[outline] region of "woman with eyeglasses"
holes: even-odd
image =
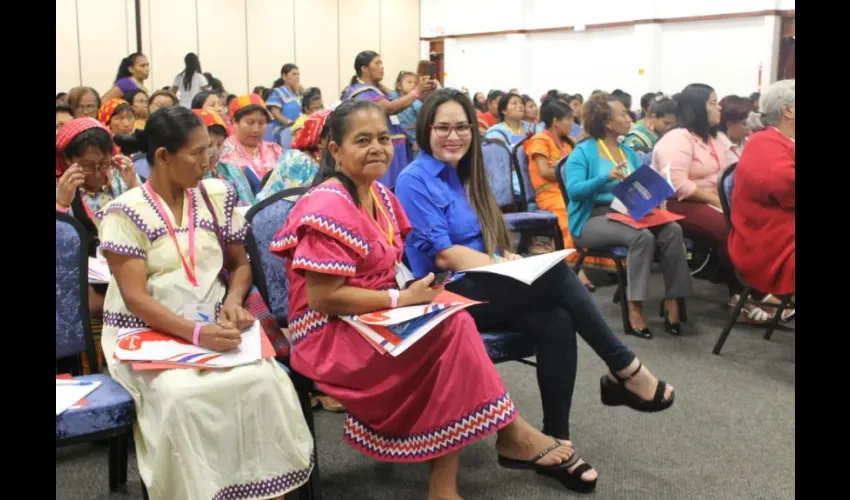
[[[97,91],[90,87],[75,87],[68,92],[68,104],[72,109],[75,118],[88,117],[97,119],[98,111],[101,106],[101,98]]]
[[[446,286],[450,291],[483,303],[468,309],[479,331],[515,331],[532,338],[537,344],[538,377],[544,416],[543,432],[561,440],[571,440],[569,423],[577,361],[576,333],[580,334],[611,370],[600,381],[602,403],[608,405],[625,405],[642,412],[660,411],[672,406],[674,399],[673,387],[655,378],[613,333],[582,283],[565,262],[561,262],[529,286],[507,277],[488,273],[472,273]],[[453,88],[435,91],[424,103],[417,122],[417,139],[422,153],[400,174],[395,193],[413,227],[405,242],[405,253],[414,276],[420,277],[441,271],[458,272],[503,261],[523,258],[510,251],[511,241],[502,215],[490,189],[483,163],[480,140],[473,105],[467,97]],[[557,479],[567,488],[578,491],[591,491],[595,486],[598,474],[575,453],[562,468],[537,470]]]
[[[103,124],[92,118],[84,117],[69,121],[56,134],[56,210],[70,215],[80,222],[88,236],[89,257],[96,256],[99,245],[98,231],[94,214],[120,195],[141,184],[132,161],[125,156],[120,155],[109,131]],[[88,286],[89,304],[93,334],[97,340],[101,329],[104,298],[106,291],[106,284],[96,284]],[[94,363],[94,360],[83,359],[84,370],[88,370],[88,365]]]

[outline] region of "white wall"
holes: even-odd
[[[199,55],[203,70],[219,78],[231,93],[246,93],[258,85],[269,86],[278,77],[282,65],[291,61],[299,66],[303,86],[319,86],[328,101],[335,101],[353,73],[354,56],[362,50],[375,50],[383,56],[386,72],[386,85],[392,88],[396,74],[403,69],[414,71],[419,58],[420,0],[217,0],[141,0],[142,51],[151,59],[151,75],[146,85],[151,91],[170,85],[184,66],[185,53],[194,52]],[[136,50],[135,0],[56,0],[56,81],[57,93],[81,84],[91,86],[103,94],[110,88],[121,59]]]
[[[762,68],[762,87],[773,80],[777,65],[780,18],[773,14],[735,19],[654,23],[648,20],[736,13],[795,9],[795,0],[716,0],[710,3],[679,0],[608,0],[604,2],[587,2],[583,0],[525,0],[519,3],[509,0],[421,0],[420,30],[423,37],[441,36],[445,39],[445,84],[459,88],[465,86],[473,92],[516,87],[536,98],[550,88],[587,95],[593,90],[622,88],[637,98],[645,92],[660,90],[673,94],[689,83],[704,82],[714,86],[720,96],[732,93],[747,95],[758,88],[759,64]],[[453,35],[515,30],[533,30],[574,26],[574,31],[537,32],[453,38]],[[625,22],[628,26],[594,29],[590,24]],[[420,52],[427,53],[427,42],[422,42]]]

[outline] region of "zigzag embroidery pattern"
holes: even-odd
[[[516,416],[516,410],[507,392],[495,400],[483,405],[466,416],[441,428],[419,434],[397,438],[388,438],[380,436],[364,424],[350,415],[346,417],[344,437],[353,446],[366,454],[379,459],[391,458],[400,461],[416,461],[460,447],[468,441],[483,437],[498,430],[511,421]]]
[[[303,257],[297,257],[292,262],[292,268],[300,268],[305,270],[329,274],[345,276],[354,276],[356,272],[356,266],[352,263],[341,261],[319,261]]]
[[[301,316],[294,318],[289,322],[291,337],[291,346],[302,340],[310,333],[314,332],[323,328],[328,323],[328,316],[308,308]]]
[[[338,224],[337,222],[319,215],[308,214],[301,218],[300,223],[311,227],[327,234],[346,243],[362,256],[367,256],[370,250],[369,242]]]
[[[388,209],[393,221],[398,225],[398,222],[394,210],[393,205],[388,194],[388,191],[386,187],[379,183],[378,184],[385,207]]]

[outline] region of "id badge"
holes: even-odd
[[[401,126],[400,121],[397,115],[390,115],[389,118],[392,125],[394,125]]]
[[[395,266],[395,277],[399,290],[404,290],[408,282],[415,279],[411,271],[401,262],[397,262]]]
[[[216,321],[215,312],[215,304],[193,303],[188,303],[184,305],[184,318],[193,322],[208,323],[212,323]]]

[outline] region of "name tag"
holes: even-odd
[[[408,282],[415,279],[411,271],[402,263],[398,262],[395,266],[395,277],[399,290],[404,290]]]
[[[188,303],[184,305],[184,318],[193,322],[206,323],[212,323],[216,321],[215,312],[215,304],[193,303]]]
[[[401,126],[399,118],[395,115],[390,115],[389,118],[392,125],[396,125]]]

